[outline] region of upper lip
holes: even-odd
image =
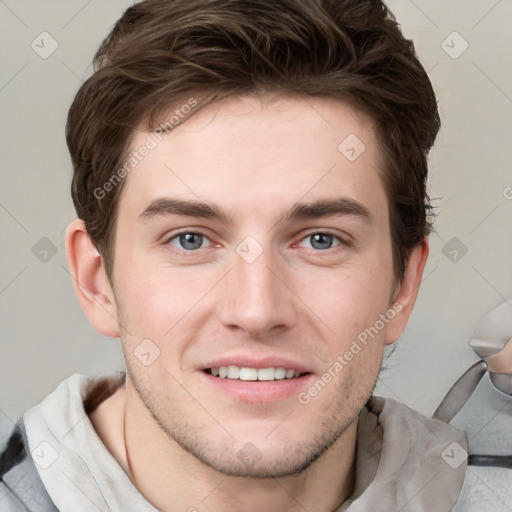
[[[214,368],[218,368],[222,366],[228,366],[232,365],[240,367],[257,368],[279,368],[292,369],[302,373],[308,373],[312,371],[309,368],[299,362],[286,358],[274,356],[270,356],[259,358],[255,358],[254,356],[234,355],[232,356],[224,356],[206,363],[202,369],[203,370]]]

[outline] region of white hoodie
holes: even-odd
[[[500,503],[501,498],[492,493],[493,499],[472,500],[470,486],[463,485],[466,474],[474,481],[480,471],[494,470],[507,472],[508,481],[512,484],[511,471],[497,468],[467,468],[467,446],[465,433],[441,421],[427,418],[395,400],[372,397],[361,413],[358,430],[355,488],[351,497],[335,512],[450,512],[501,512],[512,511],[512,500],[507,504]],[[113,372],[94,378],[76,373],[65,380],[39,404],[27,411],[22,417],[29,446],[24,460],[3,476],[4,482],[0,482],[0,512],[56,510],[48,505],[33,505],[30,496],[23,507],[15,494],[19,494],[21,500],[30,487],[43,484],[49,497],[59,512],[158,512],[137,490],[123,470],[101,441],[85,412],[83,401],[87,398],[89,390],[102,379],[114,383],[120,381],[121,372]],[[512,499],[511,490],[506,488],[505,500]]]

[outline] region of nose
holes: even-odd
[[[264,249],[260,255],[253,261],[235,253],[233,259],[233,268],[227,275],[223,284],[218,309],[221,322],[229,329],[243,331],[248,337],[256,339],[268,337],[271,332],[291,328],[297,320],[297,298],[292,291],[294,283],[289,283],[290,277],[283,264],[279,265],[277,257],[272,255],[271,249]]]

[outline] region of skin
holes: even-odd
[[[333,512],[352,492],[358,415],[375,387],[385,345],[393,343],[403,332],[415,301],[428,252],[427,239],[412,251],[403,282],[394,287],[388,203],[379,172],[380,154],[372,122],[347,104],[335,99],[244,96],[206,107],[172,130],[129,174],[120,198],[112,288],[106,276],[103,263],[80,220],[73,221],[66,233],[67,254],[78,298],[94,329],[107,336],[120,337],[127,365],[127,384],[102,403],[89,418],[102,440],[142,494],[158,509],[169,511],[304,511]],[[238,400],[212,388],[201,370],[208,361],[227,354],[271,355],[286,357],[307,365],[314,383],[350,346],[354,339],[397,301],[402,310],[305,406],[294,395],[272,402]],[[187,200],[205,200],[236,216],[234,223],[182,216],[162,216],[141,221],[139,216],[153,199],[167,196]],[[361,203],[370,213],[369,222],[356,215],[339,215],[286,222],[282,216],[294,204],[342,197]],[[136,358],[133,350],[148,337],[160,349],[160,356],[147,367]],[[351,162],[337,148],[350,133],[365,143],[364,153]],[[255,238],[263,251],[253,263],[247,263],[235,250],[248,235]],[[204,234],[201,247],[188,252],[175,234],[184,231]],[[250,462],[236,455],[249,442],[260,454]],[[148,134],[138,130],[130,148],[140,148]],[[313,234],[326,232],[335,236],[315,246]]]
[[[507,373],[512,374],[512,341],[509,341],[505,346],[505,348],[497,354],[486,358],[486,360],[489,366],[490,370],[499,373]]]

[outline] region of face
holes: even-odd
[[[392,316],[393,269],[387,198],[379,174],[379,150],[371,123],[347,104],[331,99],[263,98],[237,97],[201,110],[163,136],[152,135],[156,143],[130,173],[120,198],[113,277],[114,292],[130,383],[137,391],[134,396],[168,436],[204,463],[225,474],[274,477],[295,473],[307,467],[351,425],[374,389]],[[147,144],[148,132],[137,132],[131,145],[132,152]]]

